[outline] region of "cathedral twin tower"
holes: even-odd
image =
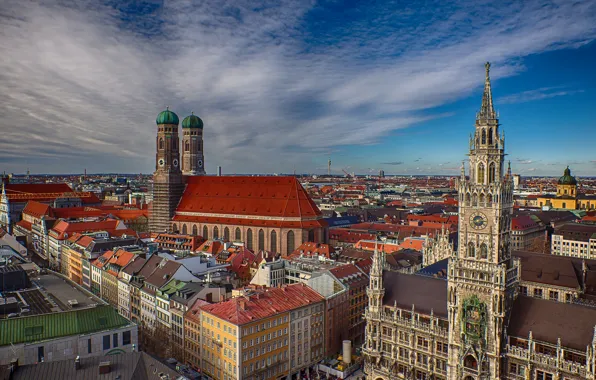
[[[178,131],[179,121],[178,116],[167,108],[158,115],[156,121],[157,127],[156,150],[156,165],[153,177],[153,198],[150,223],[150,230],[163,232],[169,230],[169,224],[178,203],[184,190],[185,176],[204,175],[203,130],[203,122],[198,116],[191,114],[182,120],[182,155],[180,160],[180,139]]]

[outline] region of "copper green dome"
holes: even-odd
[[[193,114],[195,113],[190,113],[192,114],[183,119],[182,126],[184,128],[196,128],[203,129],[203,121],[197,116]]]
[[[169,110],[169,107],[167,107],[166,110],[162,111],[157,117],[156,122],[156,124],[173,124],[178,125],[179,123],[179,119],[177,115],[173,112]]]
[[[577,185],[577,181],[575,177],[571,176],[571,173],[569,167],[567,167],[564,172],[563,176],[559,178],[558,183],[558,184],[563,185]]]

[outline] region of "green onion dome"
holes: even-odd
[[[167,107],[166,110],[162,111],[157,117],[156,122],[156,124],[173,124],[178,125],[179,123],[179,119],[177,115],[173,112],[169,110],[169,107]]]
[[[182,128],[194,128],[203,129],[203,121],[197,116],[193,114],[195,113],[191,113],[191,115],[190,115],[185,118],[184,119],[182,123]]]
[[[569,167],[567,167],[564,172],[563,176],[559,178],[558,183],[558,184],[563,185],[577,185],[577,181],[575,177],[571,176],[571,173]]]

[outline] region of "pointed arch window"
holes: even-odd
[[[219,230],[217,226],[214,226],[213,229],[213,240],[215,240],[219,238]]]
[[[185,143],[185,151],[188,152],[190,151],[190,143],[191,142],[187,141]]]
[[[474,193],[472,197],[472,206],[477,206],[478,204],[478,197],[476,193]]]
[[[481,142],[484,146],[486,143],[486,130],[484,129],[482,129],[481,138]]]
[[[485,205],[485,196],[482,192],[479,197],[479,205]]]
[[[476,370],[478,368],[478,364],[476,359],[471,355],[469,355],[464,358],[464,367]]]
[[[163,150],[164,148],[164,142],[163,138],[159,138],[158,146],[159,150]]]
[[[290,255],[295,249],[295,238],[294,233],[291,229],[287,234],[287,255]]]
[[[188,234],[187,225],[185,224],[183,225],[182,226],[182,233],[183,235],[187,235]]]
[[[235,231],[235,241],[241,241],[242,237],[241,239],[241,231],[239,227],[237,227]]]
[[[246,245],[249,250],[253,250],[253,241],[252,230],[249,228],[246,233]]]
[[[491,128],[489,128],[488,133],[488,145],[492,145],[493,143],[493,129]]]
[[[271,251],[275,253],[277,252],[277,234],[275,230],[272,230],[271,233],[270,243]]]
[[[308,231],[308,241],[311,242],[315,242],[315,231],[316,230],[312,229]]]
[[[195,237],[198,233],[198,230],[197,225],[193,225],[192,229],[192,233]]]
[[[209,239],[208,234],[208,227],[205,225],[203,228],[203,238],[207,240]]]
[[[471,258],[475,258],[475,246],[473,242],[469,242],[468,244],[467,251],[467,257]]]
[[[262,229],[260,229],[258,233],[258,242],[259,250],[264,250],[265,248],[265,237],[264,230]]]
[[[174,232],[178,232],[178,228],[176,224],[173,224],[172,227],[172,231]]]
[[[228,227],[225,227],[224,230],[224,235],[223,237],[225,241],[230,241],[230,231]]]
[[[480,259],[488,259],[488,247],[486,243],[482,243],[480,247]]]
[[[483,184],[485,179],[485,167],[483,163],[479,163],[478,165],[477,174],[477,181],[479,184]]]
[[[489,165],[489,183],[494,183],[496,179],[496,166],[494,162]]]
[[[466,193],[465,198],[465,204],[466,206],[470,206],[471,198],[470,193]]]

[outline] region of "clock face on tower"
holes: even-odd
[[[176,159],[174,159],[173,162],[172,161],[174,167],[177,167],[178,165],[178,160]]]
[[[487,217],[483,213],[477,212],[473,214],[472,214],[470,218],[470,224],[474,229],[478,229],[479,230],[484,229],[487,225],[488,221]]]
[[[165,163],[164,159],[159,159],[158,164],[163,167]]]
[[[197,163],[198,165],[198,167],[202,168],[203,166],[203,162],[200,158]]]

